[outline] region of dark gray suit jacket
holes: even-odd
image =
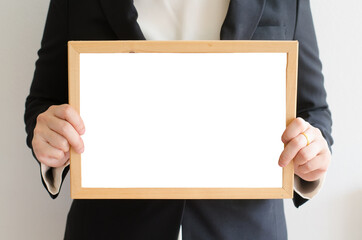
[[[282,200],[103,200],[74,200],[68,218],[65,239],[176,239],[180,223],[183,223],[183,239],[287,239],[287,234]],[[28,137],[26,142],[30,148],[37,116],[51,105],[68,103],[67,78],[67,40],[145,40],[137,21],[137,13],[132,0],[51,0],[47,19],[31,90],[26,102],[25,120]],[[223,40],[299,40],[299,61],[297,115],[319,128],[331,147],[333,141],[331,135],[331,115],[327,104],[316,39],[310,8],[309,0],[231,0],[230,5],[219,36]],[[294,203],[297,208],[307,201],[295,193]],[[70,168],[66,168],[63,175],[64,178]],[[54,199],[57,195],[51,195]]]

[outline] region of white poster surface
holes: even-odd
[[[80,113],[87,129],[84,136],[85,150],[81,157],[81,180],[83,188],[282,188],[282,168],[278,166],[279,156],[283,149],[281,138],[286,122],[286,69],[287,57],[285,53],[80,53]]]

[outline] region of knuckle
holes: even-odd
[[[37,148],[39,143],[39,142],[36,136],[34,136],[32,140],[32,144],[33,148]]]
[[[299,166],[298,171],[303,174],[306,174],[308,172],[305,170],[305,166],[303,165],[304,166]]]
[[[65,104],[67,105],[63,105],[63,110],[64,116],[65,116],[67,117],[71,115],[72,110],[70,106],[71,105]]]
[[[68,152],[69,150],[69,145],[68,141],[65,140],[60,143],[61,148],[64,152]]]
[[[51,105],[48,109],[48,111],[52,111],[58,106],[55,105]]]
[[[54,156],[58,162],[59,161],[64,157],[64,152],[59,150],[60,151],[56,151],[54,154]]]
[[[37,158],[40,162],[45,162],[47,158],[46,154],[43,152],[38,152],[35,154]]]
[[[309,152],[307,150],[303,149],[301,149],[298,154],[302,160],[309,160]]]
[[[308,172],[312,171],[313,168],[311,163],[309,162],[307,162],[304,166],[305,171]]]
[[[33,132],[34,136],[35,136],[39,135],[41,132],[40,128],[37,126],[33,129],[35,130]],[[34,137],[33,140],[34,142]]]
[[[45,121],[46,116],[44,115],[46,114],[42,113],[38,115],[36,121],[37,119],[37,123],[40,122],[40,123]]]
[[[302,137],[301,139],[300,135],[296,137],[292,140],[292,141],[291,143],[293,148],[301,149],[304,143]]]
[[[60,145],[62,149],[66,152],[69,151],[69,144],[67,140],[66,139],[62,139],[60,142]]]
[[[283,135],[281,137],[281,141],[284,143],[288,142],[287,141],[287,137],[285,133],[283,133]]]
[[[61,134],[66,135],[68,133],[69,129],[69,124],[67,122],[63,121],[64,122],[60,123],[60,130]]]
[[[295,122],[296,120],[296,124],[299,128],[303,128],[305,126],[305,122],[304,119],[303,119],[300,117],[296,118]]]
[[[43,141],[36,137],[34,137],[32,141],[32,145],[34,152],[38,157],[39,154],[43,155],[43,149],[42,147]]]

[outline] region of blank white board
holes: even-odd
[[[284,147],[280,138],[286,126],[295,118],[298,57],[298,42],[294,41],[70,41],[68,45],[69,69],[69,104],[79,111],[86,125],[86,133],[83,137],[86,151],[81,155],[70,149],[71,198],[158,199],[242,199],[293,198],[293,162],[281,169],[278,165],[278,158]]]
[[[85,145],[81,163],[81,183],[83,188],[282,188],[282,168],[278,166],[279,156],[283,149],[283,144],[280,139],[285,128],[286,110],[286,71],[287,53],[101,53],[80,53],[80,113],[85,123],[86,132],[83,138]]]

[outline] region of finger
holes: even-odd
[[[282,141],[285,145],[286,144],[297,136],[301,133],[306,131],[309,127],[310,125],[306,121],[299,117],[295,119],[287,126],[282,136]]]
[[[306,175],[312,172],[317,170],[326,171],[329,164],[329,158],[325,154],[321,154],[308,161],[304,164],[297,167],[295,170],[298,173]]]
[[[280,156],[279,161],[279,166],[284,167],[289,164],[290,161],[295,157],[296,157],[297,153],[308,144],[307,138],[302,134],[298,135],[288,142]],[[308,136],[308,140],[310,141],[314,141],[315,134],[314,136],[313,132],[313,128],[308,128],[304,133]]]
[[[64,152],[68,152],[69,150],[69,144],[67,140],[62,136],[49,128],[48,126],[43,124],[39,124],[34,130],[34,136],[36,136],[40,138],[44,141],[48,143],[52,146],[61,150]]]
[[[62,151],[52,146],[39,138],[36,138],[33,140],[34,152],[38,160],[46,165],[50,167],[58,167],[63,166],[70,154],[66,154]]]
[[[82,119],[77,111],[72,107],[68,104],[62,104],[64,105],[57,106],[53,108],[54,114],[57,117],[61,119],[65,120],[70,123],[77,132],[81,135],[83,135],[85,131],[85,127]]]
[[[280,156],[279,161],[279,165],[282,167],[284,167],[288,165],[289,163],[303,147],[305,147],[307,143],[305,138],[304,136],[300,134],[291,140],[285,147],[283,151]]]
[[[325,171],[321,170],[317,170],[310,172],[306,174],[296,174],[303,179],[303,180],[313,182],[311,181],[316,181],[322,178],[323,174],[325,174]]]
[[[312,143],[305,147],[300,150],[297,154],[294,159],[294,163],[298,166],[305,164],[308,161],[314,158],[322,151],[323,147],[323,145],[321,141],[313,141]]]
[[[68,152],[70,147],[68,142],[66,138],[54,131],[48,128],[47,129],[44,134],[43,138],[52,146],[64,152]]]
[[[84,150],[84,145],[83,141],[78,133],[70,123],[64,120],[62,120],[56,117],[54,117],[48,123],[48,127],[52,130],[64,137],[74,149],[77,153],[82,153]]]

